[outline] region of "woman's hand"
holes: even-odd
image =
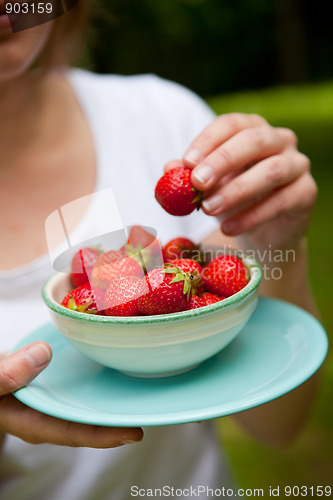
[[[234,113],[219,116],[193,141],[187,150],[182,161],[184,165],[193,169],[192,182],[197,189],[205,192],[202,208],[209,215],[222,216],[222,230],[226,235],[236,237],[242,236],[242,247],[253,248],[291,248],[295,246],[306,231],[317,194],[317,187],[310,173],[310,163],[308,158],[297,150],[297,138],[290,129],[272,127],[260,116]],[[176,166],[176,162],[170,162],[165,169]]]
[[[58,419],[41,413],[26,406],[17,400],[11,393],[24,386],[36,377],[50,362],[52,355],[51,349],[45,342],[35,342],[6,357],[0,357],[0,442],[2,433],[11,434],[31,444],[46,443],[74,447],[110,448],[133,442],[141,441],[143,434],[142,430],[138,428],[112,428],[81,424]]]

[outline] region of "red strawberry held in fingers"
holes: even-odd
[[[194,188],[191,181],[191,176],[192,170],[185,167],[179,167],[167,171],[159,180],[155,188],[155,198],[164,209],[171,215],[180,216],[188,215],[196,209],[200,208],[203,193]]]
[[[144,278],[140,278],[133,276],[122,276],[111,281],[109,287],[105,293],[104,303],[105,315],[110,316],[135,316],[139,315],[138,299],[148,291],[147,284]]]
[[[96,294],[101,292],[96,290],[94,290],[88,282],[70,291],[64,298],[60,304],[65,307],[74,311],[85,313],[94,314],[98,314],[102,313],[96,303]]]
[[[182,237],[178,237],[171,240],[163,247],[163,253],[164,263],[176,259],[183,259],[190,258],[200,262],[200,250],[199,246],[194,243],[190,240]]]
[[[99,257],[102,252],[99,248],[92,248],[89,247],[78,250],[73,257],[71,264],[71,279],[74,286],[77,287],[86,283],[89,279],[92,270],[98,257]]]
[[[207,291],[217,294],[221,296],[228,297],[239,291],[247,285],[248,281],[248,273],[242,261],[233,255],[224,255],[214,258],[207,266],[203,267],[202,276]]]
[[[153,269],[145,277],[149,291],[138,299],[139,310],[141,314],[148,315],[166,314],[183,311],[189,309],[190,305],[192,289],[191,278],[190,274],[185,272],[178,268],[175,267],[171,268]]]

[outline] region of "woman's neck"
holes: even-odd
[[[5,127],[1,118],[1,129],[8,139],[8,145],[0,134],[0,233],[6,244],[0,246],[0,269],[11,269],[30,262],[47,251],[45,233],[45,219],[54,211],[73,200],[84,197],[94,191],[96,173],[95,151],[93,139],[89,125],[77,100],[75,93],[68,80],[62,72],[52,72],[42,79],[38,88],[30,82],[16,82],[16,91],[22,83],[25,100],[21,94],[19,102],[12,101],[13,109],[6,100],[1,101],[1,109],[9,119]],[[67,226],[70,232],[81,219],[82,213],[75,213]],[[13,95],[9,89],[6,97],[13,99]],[[29,126],[32,131],[29,138]],[[3,161],[5,153],[8,157]],[[29,108],[25,110],[24,103]]]

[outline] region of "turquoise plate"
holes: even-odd
[[[78,422],[108,426],[153,426],[191,422],[228,415],[257,406],[279,397],[301,384],[317,370],[325,358],[328,347],[327,336],[320,323],[306,312],[288,303],[271,299],[260,299],[256,310],[243,330],[229,346],[194,370],[181,375],[160,379],[142,379],[130,377],[108,368],[104,368],[87,358],[69,344],[66,340],[51,324],[47,324],[29,335],[17,345],[16,350],[32,341],[43,340],[50,344],[54,353],[52,362],[35,380],[15,393],[16,397],[25,404],[44,413],[60,418]]]

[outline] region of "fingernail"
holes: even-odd
[[[184,159],[188,162],[195,164],[196,163],[200,160],[201,155],[201,151],[198,149],[191,149],[184,155]]]
[[[120,445],[132,444],[140,442],[141,441],[136,441],[129,439],[124,439],[124,440],[120,442]]]
[[[210,212],[212,212],[218,208],[219,208],[223,205],[222,204],[223,199],[221,195],[216,195],[204,200],[202,203],[203,208],[207,211]]]
[[[51,357],[51,355],[48,349],[42,344],[36,344],[28,348],[25,352],[25,356],[28,363],[32,368],[36,368],[41,366],[45,364],[50,361]]]
[[[196,169],[195,169],[193,174],[196,178],[197,180],[203,184],[206,184],[208,180],[210,180],[213,176],[213,171],[212,167],[204,165]]]

